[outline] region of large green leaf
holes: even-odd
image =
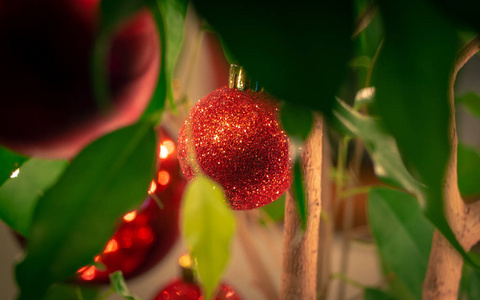
[[[421,0],[394,1],[380,0],[378,2],[384,20],[386,36],[384,45],[374,69],[374,85],[376,89],[376,108],[388,130],[393,134],[406,165],[412,169],[426,186],[426,205],[425,214],[458,251],[471,263],[477,259],[465,253],[449,226],[444,214],[443,185],[447,163],[450,153],[449,132],[450,112],[448,96],[449,76],[456,55],[457,36],[453,26],[440,16],[437,11]]]
[[[468,92],[456,98],[456,102],[465,105],[469,110],[469,111],[477,117],[480,117],[480,95],[474,92]]]
[[[313,126],[314,120],[312,112],[302,107],[297,106],[290,103],[283,103],[280,110],[280,115],[281,123],[283,128],[291,139],[295,139],[301,142],[305,141],[308,137]]]
[[[399,280],[403,282],[415,299],[421,299],[422,285],[427,268],[434,228],[432,225],[423,215],[417,201],[411,196],[403,192],[386,188],[376,188],[371,190],[369,195],[368,214],[370,226],[377,245],[382,261],[386,264],[388,269],[394,273]]]
[[[412,177],[404,165],[394,139],[382,129],[381,125],[378,120],[373,118],[362,115],[354,110],[341,100],[337,99],[338,103],[333,112],[334,124],[339,130],[347,134],[360,138],[374,163],[374,170],[377,176],[385,182],[402,188],[416,195],[420,201],[424,198],[422,190],[422,185]]]
[[[117,219],[124,213],[137,207],[145,198],[153,172],[156,148],[156,136],[151,122],[145,122],[121,129],[105,136],[92,143],[75,158],[59,180],[39,201],[34,212],[31,230],[24,259],[16,266],[16,278],[21,290],[20,299],[35,299],[41,296],[52,283],[72,276],[79,268],[92,262],[93,257],[100,252],[113,233]]]
[[[78,286],[74,285],[60,284],[52,286],[41,300],[69,300],[73,299],[80,300],[90,300],[101,299],[96,297],[100,296],[99,295],[99,289],[95,287]]]
[[[182,218],[183,222],[182,226],[183,234],[189,247],[192,256],[194,260],[205,291],[205,299],[209,299],[218,283],[230,257],[230,246],[235,229],[235,219],[233,214],[225,202],[224,194],[220,186],[204,176],[200,175],[188,183],[184,195],[182,211]]]
[[[0,186],[11,176],[13,172],[23,164],[28,158],[15,153],[0,146]]]
[[[23,236],[27,236],[30,230],[30,226],[34,209],[38,199],[55,183],[68,165],[68,161],[62,160],[44,160],[32,158],[22,165],[16,178],[11,178],[0,187],[0,217],[4,222]]]
[[[364,300],[393,300],[394,298],[392,297],[386,292],[382,290],[373,288],[366,288],[364,292]]]
[[[480,174],[480,155],[478,151],[474,148],[466,145],[462,143],[459,143],[457,156],[458,160],[457,168],[458,174],[458,183],[460,191],[464,196],[474,196],[480,194],[480,186],[479,182]]]
[[[351,0],[319,1],[314,3],[300,2],[288,5],[268,1],[248,0],[243,2],[211,0],[195,0],[194,4],[197,10],[219,34],[227,47],[245,68],[253,80],[257,80],[270,92],[279,98],[296,105],[329,113],[336,93],[344,77],[348,61],[352,51],[353,5]]]

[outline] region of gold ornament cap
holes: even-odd
[[[228,83],[229,88],[236,89],[243,91],[249,89],[250,84],[250,80],[247,75],[243,67],[239,66],[235,64],[231,64],[230,66],[229,73],[229,85]]]

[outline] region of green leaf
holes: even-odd
[[[66,300],[70,299],[81,300],[92,300],[97,299],[100,290],[98,288],[92,287],[79,286],[63,284],[58,284],[51,287],[43,298],[40,299],[45,300]]]
[[[162,46],[163,44],[162,52],[165,52],[164,60],[161,61],[165,68],[166,86],[167,98],[169,99],[171,107],[175,108],[173,93],[172,80],[176,65],[183,43],[186,12],[187,11],[188,1],[184,0],[156,0],[159,8],[163,17],[165,38],[162,38]]]
[[[276,222],[280,221],[284,219],[285,209],[285,194],[282,194],[278,199],[260,208],[261,209],[268,214],[268,215],[272,220]]]
[[[387,129],[393,134],[406,165],[416,172],[426,187],[426,203],[425,214],[456,249],[467,261],[480,267],[478,258],[466,254],[453,233],[445,217],[443,193],[445,172],[450,153],[449,133],[450,113],[448,94],[450,71],[455,59],[457,40],[456,30],[424,1],[414,0],[397,1],[379,0],[378,2],[385,26],[386,38],[375,67],[373,84],[376,88],[376,109]]]
[[[363,108],[369,108],[373,105],[374,101],[375,93],[375,88],[373,87],[367,87],[358,91],[355,97],[354,104],[354,110],[359,111]]]
[[[20,168],[17,177],[8,179],[0,189],[0,218],[13,229],[25,237],[29,235],[33,212],[38,200],[49,188],[55,184],[60,176],[68,165],[68,161],[62,160],[44,160],[32,158],[23,164]]]
[[[112,289],[120,296],[124,299],[129,300],[140,300],[140,298],[132,294],[129,290],[122,273],[121,271],[115,271],[109,275]]]
[[[465,105],[469,110],[469,111],[477,117],[480,117],[480,95],[474,92],[470,92],[466,93],[461,96],[457,97],[456,102]]]
[[[280,113],[280,117],[282,126],[286,132],[289,136],[297,139],[303,142],[306,140],[313,126],[313,115],[311,111],[302,107],[297,105],[293,105],[289,103],[285,103],[281,106]]]
[[[22,156],[0,146],[0,186],[9,178],[15,170],[21,166],[29,158]]]
[[[392,297],[386,292],[382,290],[373,288],[366,288],[364,291],[364,300],[393,300],[394,298]]]
[[[108,77],[108,55],[113,36],[117,28],[129,17],[139,10],[145,4],[143,0],[102,0],[100,3],[100,19],[98,31],[97,31],[93,48],[92,65],[92,80],[95,99],[97,104],[100,109],[105,110],[113,104],[110,95]]]
[[[335,108],[333,113],[334,121],[333,125],[346,134],[360,138],[374,163],[374,170],[377,176],[385,182],[404,189],[416,195],[420,202],[424,198],[421,184],[413,178],[404,165],[396,144],[394,139],[384,131],[377,119],[365,116],[355,111],[342,101],[337,99],[338,104]]]
[[[421,299],[422,285],[427,268],[434,228],[432,225],[423,215],[417,201],[411,196],[403,192],[386,188],[375,188],[370,191],[369,196],[368,213],[370,226],[377,245],[380,256],[383,261],[387,266],[407,288],[415,299]]]
[[[474,148],[466,145],[462,143],[458,143],[457,158],[458,183],[460,191],[464,196],[474,196],[480,194],[480,186],[479,182],[480,174],[480,155],[478,151]]]
[[[462,277],[461,281],[460,292],[459,294],[467,297],[463,298],[458,299],[467,299],[471,300],[476,299],[480,299],[480,271],[472,268],[467,265],[464,265]]]
[[[238,60],[239,64],[243,66],[253,80],[257,81],[275,96],[290,103],[329,114],[337,91],[344,77],[352,51],[353,5],[350,0],[320,1],[312,5],[303,2],[292,5],[279,5],[266,1],[247,0],[242,2],[211,0],[196,0],[192,2],[197,10],[218,33],[227,47]]]
[[[295,160],[294,167],[294,180],[293,185],[294,201],[295,199],[297,213],[300,223],[302,229],[305,230],[307,225],[307,220],[308,216],[307,209],[308,204],[305,195],[304,180],[303,171],[301,165],[301,159],[299,158]]]
[[[32,228],[26,250],[27,256],[16,266],[16,276],[21,292],[20,299],[39,298],[51,284],[72,276],[80,267],[92,263],[94,255],[100,252],[115,230],[115,223],[121,215],[136,208],[146,197],[149,184],[153,174],[156,148],[156,137],[152,123],[139,123],[111,133],[95,141],[82,151],[73,161],[56,184],[39,200],[33,215]]]
[[[235,230],[235,219],[233,214],[225,202],[225,197],[220,186],[206,177],[199,175],[193,180],[189,182],[184,193],[182,212],[182,218],[183,222],[182,226],[183,234],[188,245],[205,290],[205,300],[210,298],[218,283],[230,257],[230,246]]]
[[[164,109],[165,100],[168,99],[171,107],[175,110],[176,108],[174,100],[172,82],[175,69],[179,54],[183,44],[185,19],[188,1],[184,0],[146,0],[152,13],[157,26],[162,47],[161,56],[161,64],[159,77],[157,82],[157,86],[149,105],[144,113],[143,117],[147,117],[153,113],[156,113]]]

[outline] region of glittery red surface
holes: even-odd
[[[188,150],[195,149],[190,153],[196,153],[198,164],[202,171],[223,186],[225,193],[232,208],[238,210],[250,209],[263,206],[275,200],[289,188],[291,180],[288,137],[282,129],[278,120],[278,109],[271,96],[261,92],[241,91],[225,87],[209,94],[198,102],[192,109],[180,131],[178,145],[179,150],[178,154],[183,173],[190,180],[194,174],[192,167],[194,154],[189,156]]]
[[[194,283],[186,282],[180,279],[176,279],[164,288],[159,294],[155,296],[154,300],[203,300],[201,293],[200,287]],[[221,284],[216,295],[214,299],[217,300],[240,300],[239,295],[229,286],[225,284]]]

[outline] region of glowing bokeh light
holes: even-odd
[[[111,239],[107,244],[103,253],[107,253],[114,252],[118,250],[118,243],[115,239]]]
[[[133,221],[136,217],[137,215],[137,211],[135,210],[133,211],[132,211],[124,215],[123,219],[125,222],[129,222]]]
[[[158,173],[158,183],[162,185],[166,185],[168,184],[170,180],[170,176],[168,172],[164,170],[163,170]]]
[[[20,169],[18,167],[15,171],[14,170],[10,176],[10,178],[14,178],[18,177],[19,173],[20,173]]]

